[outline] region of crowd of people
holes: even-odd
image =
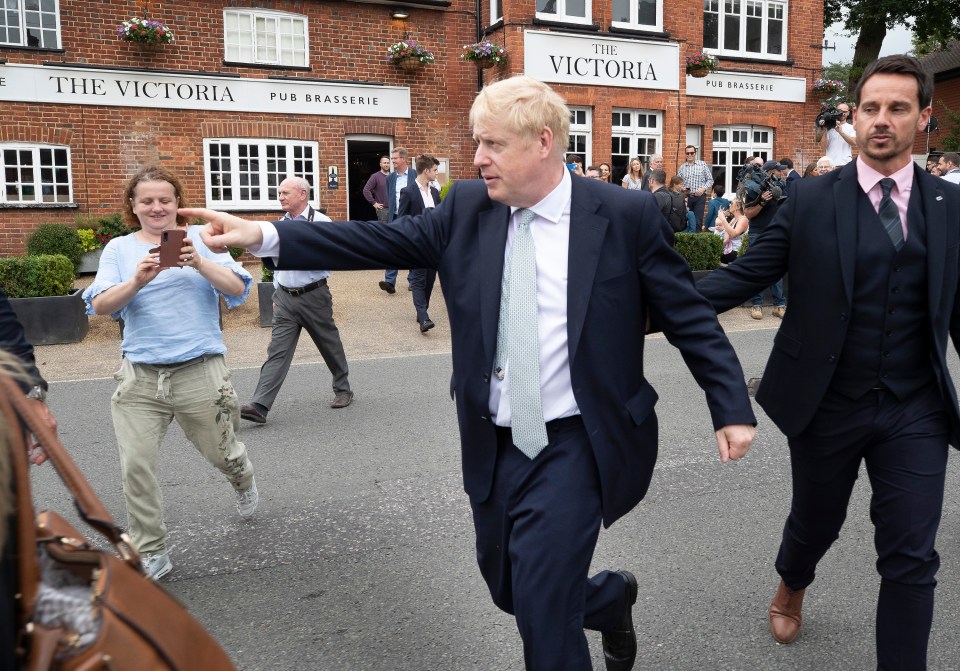
[[[947,336],[957,334],[958,257],[944,253],[960,241],[960,156],[944,153],[927,173],[912,164],[914,134],[929,120],[932,81],[913,57],[891,56],[868,65],[856,90],[857,120],[848,104],[837,127],[816,133],[828,154],[800,177],[790,159],[749,158],[730,199],[691,144],[675,176],[666,177],[661,156],[631,159],[626,176],[616,182],[607,163],[585,167],[579,157],[566,155],[570,115],[562,98],[544,83],[521,75],[483,87],[469,114],[481,180],[460,180],[440,200],[434,157],[420,154],[412,168],[399,148],[366,183],[376,221],[331,221],[308,204],[309,183],[292,177],[279,186],[282,220],[253,222],[223,212],[187,208],[179,179],[161,168],[143,168],[125,190],[125,217],[135,233],[107,244],[96,279],[83,296],[91,312],[123,318],[122,365],[111,403],[131,535],[155,580],[171,571],[156,464],[163,433],[175,418],[197,449],[232,484],[240,516],[253,515],[259,499],[252,465],[237,435],[240,417],[262,424],[286,372],[299,328],[308,328],[334,377],[335,409],[353,400],[326,281],[329,270],[387,269],[379,288],[393,295],[399,268],[409,268],[417,323],[424,334],[434,325],[427,311],[435,277],[444,281],[453,347],[451,389],[458,414],[463,475],[475,525],[477,562],[495,605],[515,616],[527,670],[591,669],[585,629],[600,631],[607,671],[631,671],[639,654],[632,613],[642,587],[629,569],[589,573],[599,530],[631,512],[648,491],[657,455],[656,393],[644,374],[643,340],[651,327],[664,333],[704,392],[721,462],[741,459],[753,444],[756,422],[738,358],[715,315],[751,299],[753,317],[762,319],[762,293],[769,287],[781,325],[756,397],[790,447],[793,497],[775,567],[779,582],[768,612],[773,640],[791,644],[801,632],[803,600],[820,560],[838,537],[862,462],[870,478],[879,588],[876,642],[878,669],[925,669],[939,559],[934,546],[942,508],[948,445],[960,446],[960,410],[945,358]],[[277,272],[277,314],[271,346],[252,403],[241,407],[224,363],[217,304],[221,295],[231,307],[245,298],[253,278],[226,253],[230,247],[247,248]],[[673,246],[674,233],[708,231],[722,237],[722,267],[695,285]],[[163,239],[174,228],[187,231],[170,265],[161,264]],[[787,316],[782,280],[788,271],[795,280],[794,306]],[[10,338],[28,364],[33,356],[16,329]],[[23,384],[40,398],[46,384],[37,374]],[[185,226],[193,216],[209,223],[204,227]]]

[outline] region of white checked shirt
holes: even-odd
[[[712,172],[708,164],[701,160],[696,160],[692,163],[684,162],[678,169],[677,173],[684,181],[684,187],[688,187],[692,193],[701,190],[708,190],[713,184]]]

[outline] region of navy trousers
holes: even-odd
[[[948,446],[948,421],[943,402],[936,385],[929,385],[902,401],[886,390],[874,390],[855,401],[829,391],[808,429],[789,441],[793,482],[793,499],[776,563],[777,570],[789,588],[802,589],[814,581],[816,565],[839,535],[862,460],[865,464],[872,490],[870,513],[875,529],[876,564],[881,580],[876,616],[877,668],[886,671],[925,670],[928,640],[933,616],[935,577],[940,561],[934,546],[942,509]]]
[[[416,318],[419,323],[429,318],[428,311],[437,273],[435,269],[411,269],[408,277],[411,288],[413,302],[416,312]]]
[[[532,461],[512,444],[509,429],[498,430],[498,454],[492,494],[483,504],[472,503],[480,569],[497,607],[514,615],[523,643],[526,669],[538,671],[590,671],[592,666],[584,629],[603,631],[618,626],[626,605],[626,584],[621,575],[606,570],[588,579],[588,572],[601,525],[601,501],[597,469],[582,421],[575,417],[548,424],[549,445]]]

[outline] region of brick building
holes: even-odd
[[[571,148],[592,162],[611,161],[618,180],[631,156],[663,153],[669,172],[681,161],[684,144],[696,144],[727,186],[747,155],[792,156],[799,167],[820,155],[811,138],[818,103],[809,93],[821,63],[822,4],[811,0],[635,0],[414,0],[408,2],[301,0],[126,2],[115,0],[40,0],[16,3],[0,17],[0,155],[3,179],[0,254],[21,253],[25,234],[39,223],[120,211],[119,196],[126,179],[143,164],[162,163],[183,177],[190,203],[252,215],[277,211],[275,186],[287,174],[303,174],[315,187],[311,198],[335,217],[373,218],[359,191],[381,156],[397,145],[442,159],[442,179],[471,177],[473,147],[465,115],[481,81],[525,72],[551,83],[568,99],[574,124]],[[120,22],[144,14],[174,30],[175,43],[151,48],[117,39]],[[483,34],[506,45],[510,57],[505,67],[481,71],[459,60],[460,48]],[[435,52],[437,62],[411,72],[385,62],[388,47],[402,38],[417,40]],[[685,75],[684,58],[704,45],[719,57],[720,69],[702,80]]]
[[[958,132],[953,128],[957,125],[952,122],[947,110],[960,114],[960,41],[954,41],[943,51],[930,54],[921,59],[925,70],[934,76],[934,93],[932,105],[932,115],[937,120],[936,129],[926,133],[918,133],[913,152],[916,157],[924,157],[931,151],[944,149],[943,139],[952,132]]]

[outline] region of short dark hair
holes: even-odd
[[[794,168],[794,164],[792,160],[788,157],[784,157],[779,160],[779,163],[784,166],[789,170],[791,170]]]
[[[666,184],[666,172],[662,169],[651,169],[649,173],[648,181],[653,181],[660,184]]]
[[[415,167],[417,174],[421,174],[426,170],[436,165],[439,165],[439,161],[432,156],[426,154],[422,154],[416,157]]]
[[[956,166],[960,166],[960,155],[956,152],[947,152],[942,155],[942,159],[946,162],[951,163]]]
[[[919,108],[922,110],[931,104],[933,92],[933,77],[924,70],[919,60],[914,57],[905,55],[893,55],[880,58],[869,65],[864,71],[857,85],[855,92],[855,105],[860,106],[862,89],[866,81],[875,74],[891,74],[911,76],[916,79]]]
[[[676,185],[681,185],[685,182],[682,177],[678,175],[675,175],[670,178],[670,182],[669,186],[672,187]]]
[[[725,188],[723,184],[718,183],[714,183],[713,187],[713,191],[716,197],[722,198],[725,192]]]

